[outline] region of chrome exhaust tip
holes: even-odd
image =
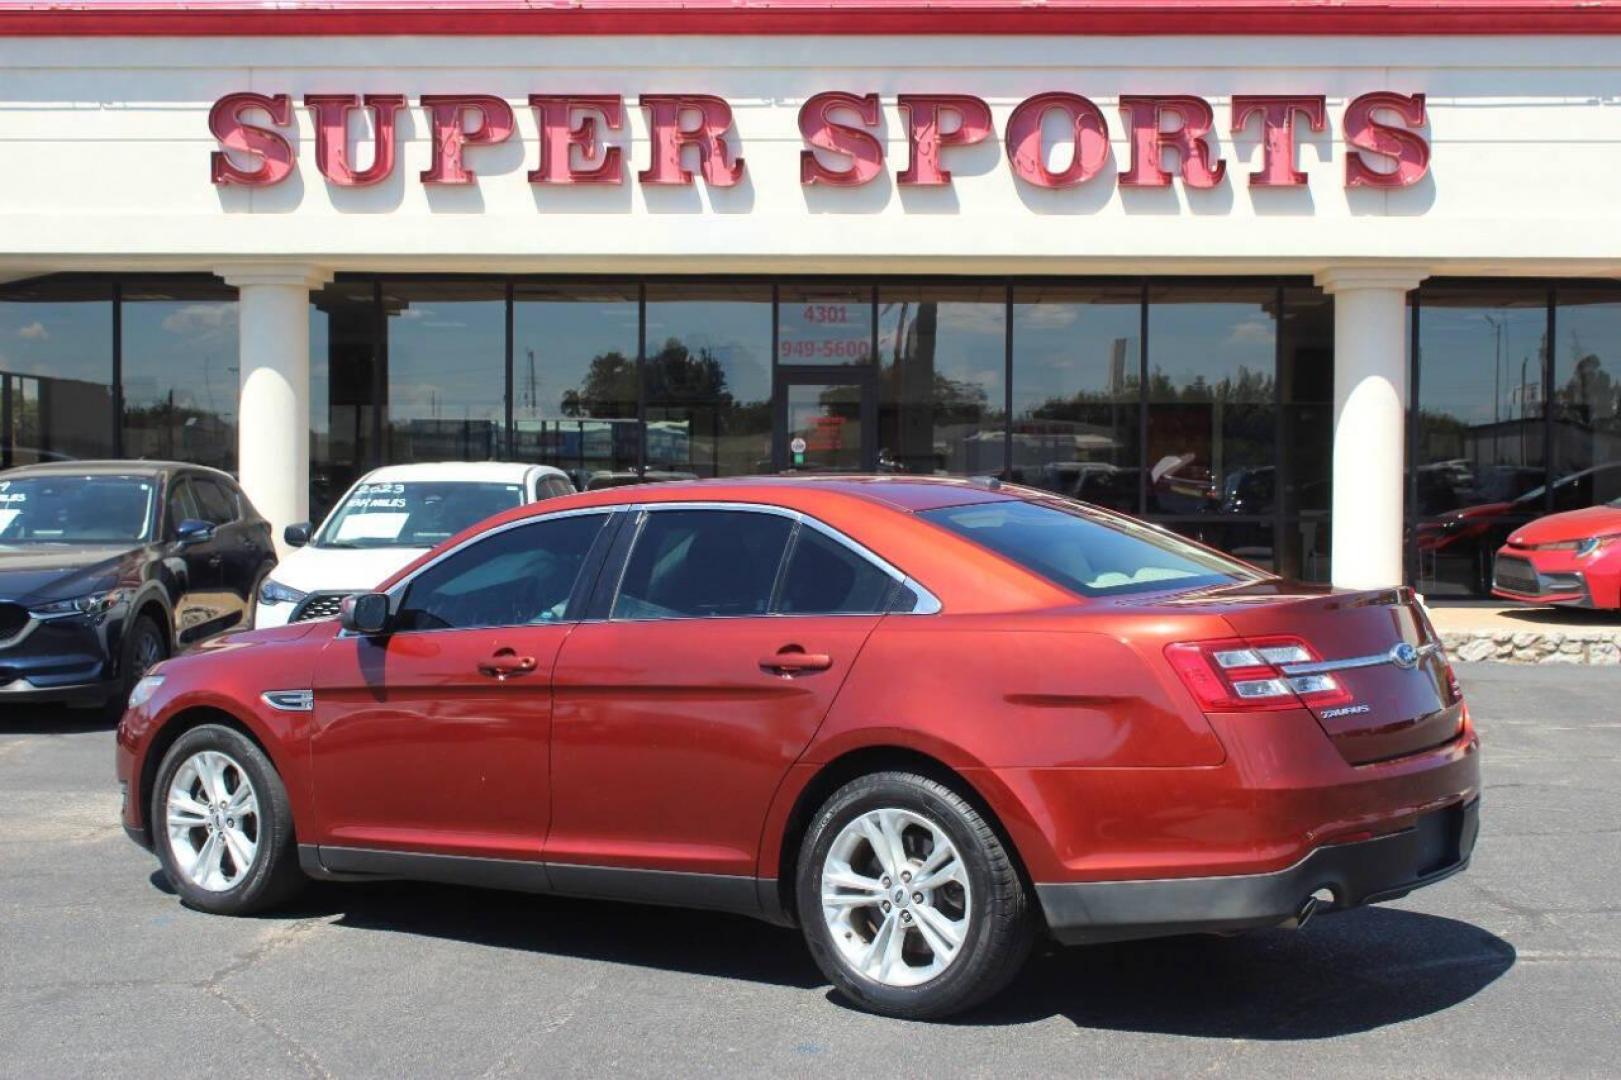
[[[1309,896],[1301,905],[1294,915],[1280,924],[1283,929],[1300,930],[1304,928],[1315,913],[1319,905],[1319,899],[1314,896]]]
[[[1302,930],[1324,904],[1331,906],[1335,903],[1334,894],[1327,888],[1319,890],[1306,898],[1293,916],[1279,925],[1285,929]]]

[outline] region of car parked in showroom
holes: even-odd
[[[284,901],[304,879],[419,879],[728,910],[799,927],[822,972],[848,997],[875,1013],[927,1019],[969,1008],[1005,986],[1042,934],[1065,944],[1303,924],[1314,914],[1398,897],[1465,868],[1478,830],[1479,745],[1458,686],[1425,613],[1407,588],[1351,592],[1287,582],[1146,523],[1027,488],[923,477],[804,477],[695,482],[588,492],[508,512],[452,539],[370,592],[345,599],[341,619],[233,635],[157,668],[138,685],[117,737],[126,831],[153,850],[184,903],[225,915],[260,911]]]
[[[1495,556],[1492,595],[1516,601],[1621,611],[1621,497],[1607,503],[1539,518],[1514,531]]]
[[[146,670],[178,648],[244,624],[257,587],[275,561],[270,528],[228,474],[192,465],[135,461],[41,463],[0,472],[0,701],[102,705],[119,714],[130,688]]]
[[[291,525],[284,530],[284,542],[297,550],[284,559],[258,592],[254,623],[257,628],[336,616],[343,597],[372,588],[434,546],[483,519],[514,507],[576,491],[566,472],[550,466],[503,462],[440,462],[389,466],[368,472],[346,492],[317,532],[308,522]]]

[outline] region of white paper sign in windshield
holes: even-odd
[[[395,540],[403,529],[409,516],[407,512],[373,512],[369,509],[359,513],[352,512],[346,515],[340,523],[335,540],[340,542],[363,540]]]

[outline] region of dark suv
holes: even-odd
[[[269,527],[229,475],[210,469],[175,463],[114,461],[41,464],[0,472],[0,701],[64,702],[121,711],[130,687],[147,669],[179,647],[245,623],[258,583],[276,561]]]

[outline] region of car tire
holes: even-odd
[[[801,848],[796,877],[797,910],[807,943],[816,963],[838,991],[865,1010],[902,1019],[937,1019],[974,1007],[1003,989],[1021,969],[1031,949],[1035,929],[1029,894],[1006,844],[986,817],[958,792],[932,778],[905,772],[880,772],[854,779],[835,792],[815,815]],[[886,862],[879,852],[880,844],[894,852],[897,836],[901,853]]]
[[[272,763],[256,744],[237,730],[209,723],[184,732],[165,755],[154,785],[150,815],[151,834],[166,876],[186,905],[215,914],[249,915],[270,909],[290,898],[306,881],[298,863],[292,815],[284,786]]]
[[[139,615],[131,622],[123,636],[120,648],[117,688],[102,708],[108,720],[115,722],[122,717],[135,684],[157,663],[168,658],[170,652],[167,638],[161,626],[148,615]]]

